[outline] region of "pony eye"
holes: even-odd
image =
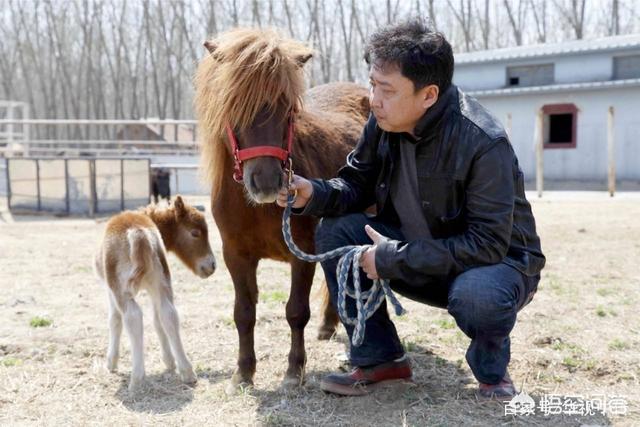
[[[191,232],[192,237],[197,238],[201,236],[201,234],[200,230],[196,229],[192,229]]]

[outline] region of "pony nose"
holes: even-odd
[[[271,176],[263,171],[263,168],[256,168],[251,176],[251,181],[253,188],[259,192],[262,191],[272,191],[273,180]],[[279,189],[282,178],[281,176],[278,176],[278,187]]]

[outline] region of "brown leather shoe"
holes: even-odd
[[[349,373],[340,374],[336,373],[328,375],[321,380],[320,387],[323,391],[345,396],[361,396],[369,393],[380,385],[395,382],[403,382],[410,381],[412,376],[412,372],[410,363],[406,356],[400,360],[396,360],[373,366],[367,367],[356,367]]]
[[[480,383],[477,392],[478,398],[484,399],[488,399],[507,400],[513,397],[517,394],[517,390],[510,377],[508,371],[498,384],[488,384]]]

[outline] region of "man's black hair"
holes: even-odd
[[[415,92],[431,84],[437,85],[441,94],[451,85],[454,65],[454,60],[451,46],[443,34],[430,29],[422,19],[413,19],[399,23],[387,26],[378,30],[371,35],[365,47],[364,59],[369,66],[374,65],[384,68],[388,66],[394,66],[398,67],[402,75],[413,82]]]

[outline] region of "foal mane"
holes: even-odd
[[[201,135],[201,160],[205,178],[212,184],[212,198],[219,193],[223,175],[230,172],[224,167],[228,163],[229,151],[225,146],[227,122],[232,128],[239,129],[247,127],[252,123],[260,110],[266,107],[272,115],[280,105],[286,110],[298,111],[301,107],[304,85],[302,63],[311,56],[312,50],[303,44],[283,36],[274,29],[244,29],[232,30],[221,35],[205,44],[210,51],[200,63],[195,74],[195,108]],[[306,58],[301,63],[299,58]]]

